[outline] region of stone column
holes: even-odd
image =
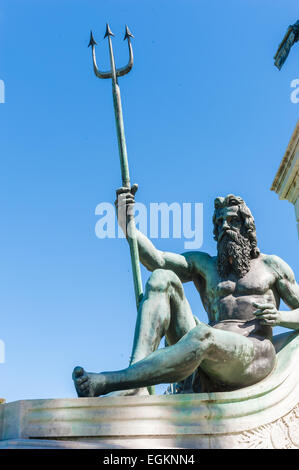
[[[299,197],[297,197],[297,199],[295,203],[295,210],[297,225],[298,235],[299,237]]]
[[[294,204],[297,226],[298,236],[299,238],[299,119],[280,165],[272,185],[271,190],[275,191],[279,196],[280,199],[285,199]]]

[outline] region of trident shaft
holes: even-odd
[[[96,42],[91,31],[89,46],[92,46],[92,54],[94,71],[96,76],[103,79],[112,79],[112,88],[116,127],[120,160],[122,181],[122,186],[131,189],[126,144],[122,108],[120,91],[117,78],[129,73],[133,66],[133,54],[131,42],[132,35],[127,25],[124,39],[128,41],[129,53],[129,63],[124,67],[117,69],[116,70],[111,37],[114,35],[107,24],[104,38],[108,37],[109,48],[111,69],[109,72],[101,72],[98,67],[96,62],[95,49]],[[136,305],[138,309],[143,293],[142,282],[140,268],[138,249],[135,224],[134,219],[130,224],[130,235],[128,238],[130,248],[131,260],[133,275],[135,295]]]

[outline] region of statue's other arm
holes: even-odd
[[[299,286],[296,281],[292,269],[280,258],[274,255],[272,255],[267,257],[266,263],[273,271],[276,278],[275,287],[280,297],[291,309],[290,311],[278,311],[275,306],[264,304],[255,304],[259,309],[255,312],[258,317],[262,319],[262,323],[274,326],[281,326],[287,328],[298,330],[299,328]]]

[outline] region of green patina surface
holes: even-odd
[[[127,236],[130,248],[136,301],[138,311],[130,366],[126,369],[106,372],[87,372],[81,367],[76,367],[73,372],[73,379],[79,397],[92,397],[113,393],[121,396],[144,393],[145,389],[161,383],[178,383],[177,393],[227,392],[245,388],[261,382],[275,370],[277,356],[272,341],[272,327],[279,326],[299,331],[299,288],[291,268],[278,256],[261,253],[257,244],[255,221],[249,208],[242,197],[231,194],[214,199],[213,233],[217,246],[217,256],[211,256],[207,253],[196,251],[180,254],[161,251],[143,234],[135,228],[134,209],[136,186],[131,187],[118,78],[132,70],[133,60],[130,40],[132,36],[127,28],[125,37],[128,41],[130,54],[129,64],[121,69],[116,69],[111,38],[113,34],[107,24],[106,35],[109,46],[111,71],[103,73],[97,68],[94,49],[95,43],[92,35],[90,40],[95,74],[100,78],[111,78],[123,186],[117,190],[117,213],[119,225]],[[208,324],[195,320],[183,288],[184,282],[193,282],[199,294],[208,318]],[[151,273],[143,294],[139,260]],[[290,311],[278,310],[281,299],[290,307]],[[169,346],[162,349],[158,348],[163,336]]]

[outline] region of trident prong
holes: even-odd
[[[92,46],[92,50],[93,66],[95,75],[99,78],[107,79],[108,78],[112,78],[111,73],[112,72],[101,72],[97,66],[96,60],[95,49],[95,45],[97,45],[96,41],[94,39],[92,31],[90,33],[90,41],[88,45],[88,47]]]
[[[131,38],[134,38],[133,34],[132,34],[127,25],[126,26],[124,40],[128,40],[129,56],[129,60],[127,65],[121,68],[116,69],[114,64],[115,76],[115,78],[126,75],[128,73],[129,73],[133,66],[133,51],[131,42]],[[94,72],[97,77],[103,79],[112,78],[113,74],[113,70],[106,72],[101,72],[97,65],[96,59],[95,48],[96,42],[91,31],[90,37],[90,41],[88,45],[92,47],[92,55]],[[107,22],[106,29],[104,38],[108,37],[109,44],[110,54],[111,55],[112,52],[113,62],[114,63],[114,56],[112,47],[111,36],[116,36],[112,32]]]
[[[124,67],[116,70],[116,75],[119,76],[123,76],[128,73],[129,73],[133,66],[133,51],[131,42],[130,38],[134,38],[133,34],[130,31],[127,25],[126,26],[126,27],[124,39],[125,41],[127,38],[128,43],[129,53],[129,61],[127,65],[127,66]]]

